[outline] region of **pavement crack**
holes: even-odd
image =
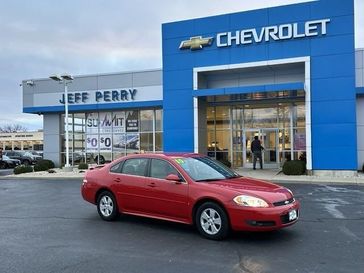
[[[261,263],[252,257],[248,256],[242,256],[240,252],[240,251],[237,250],[238,262],[233,268],[233,273],[261,273],[265,271],[266,266],[262,263]]]

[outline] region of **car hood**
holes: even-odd
[[[207,183],[213,187],[217,187],[229,190],[235,192],[237,195],[242,194],[263,198],[265,200],[271,203],[283,201],[289,199],[293,197],[291,193],[284,187],[262,180],[246,177],[241,177],[232,179],[210,182]]]

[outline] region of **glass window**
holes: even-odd
[[[142,133],[143,132],[153,131],[153,117],[154,111],[152,110],[143,110],[141,111],[140,111],[141,129]]]
[[[152,152],[153,150],[153,133],[141,133],[140,136],[140,146],[141,152]]]
[[[125,154],[126,144],[126,134],[113,134],[113,151],[117,153]]]
[[[148,163],[148,159],[141,158],[133,158],[135,159],[130,159],[126,160],[123,166],[122,171],[123,174],[133,175],[140,176],[145,176],[147,163]]]
[[[215,145],[216,155],[216,159],[222,161],[222,160],[227,161],[229,160],[230,143],[230,138],[231,136],[229,131],[216,131],[216,138]]]
[[[110,168],[110,172],[115,173],[120,173],[121,169],[122,162],[120,162],[114,165]]]
[[[295,114],[296,121],[295,123],[297,127],[304,127],[306,126],[305,121],[306,123],[305,112],[305,105],[298,105],[294,108],[296,108],[294,112]]]
[[[98,113],[87,113],[86,116],[86,132],[89,134],[97,134],[99,131],[98,126],[99,128],[99,120]]]
[[[74,124],[73,122],[74,129],[74,133],[78,133],[81,134],[85,132],[85,122],[86,122],[85,118],[85,114],[83,113],[76,113],[78,114],[74,114]]]
[[[239,108],[235,108],[232,110],[233,120],[232,118],[233,125],[233,129],[236,130],[242,130],[243,128],[243,109]]]
[[[150,172],[150,176],[154,178],[157,178],[164,179],[170,174],[172,174],[179,175],[177,170],[167,162],[163,160],[156,159],[152,159]]]
[[[306,136],[305,129],[298,128],[294,128],[294,150],[306,150]]]
[[[222,180],[228,178],[240,176],[231,170],[221,163],[208,157],[193,157],[189,158],[180,158],[174,159],[189,175],[193,180],[198,181],[209,181]]]
[[[163,151],[163,133],[155,133],[155,151],[159,151],[157,152]]]
[[[222,129],[226,129],[230,128],[230,107],[226,106],[222,106],[224,107],[216,107],[216,128],[217,130]]]
[[[126,137],[126,143],[125,141],[126,146],[126,150],[127,154],[130,154],[139,153],[140,147],[140,140],[139,135],[138,133],[134,134],[136,133],[132,134],[127,134]]]
[[[162,109],[152,110],[135,110],[108,112],[106,111],[86,113],[74,113],[69,115],[69,141],[70,157],[73,162],[77,164],[80,160],[79,152],[83,154],[83,161],[90,163],[94,163],[96,158],[106,162],[128,154],[140,153],[142,143],[142,151],[154,152],[163,150],[163,138],[162,134],[163,126],[163,113]],[[60,114],[61,128],[61,137],[62,153],[65,154],[65,128],[64,115]],[[24,148],[31,148],[31,146],[25,143]],[[141,116],[143,120],[143,125],[141,125]],[[74,158],[70,153],[75,153]]]
[[[277,126],[277,109],[275,108],[261,108],[259,109],[245,109],[244,112],[244,120],[245,128],[276,128]]]
[[[163,129],[163,113],[161,109],[157,109],[156,111],[155,109],[155,118],[156,126],[155,130],[158,131],[162,131]]]
[[[207,107],[207,125],[208,129],[214,130],[215,128],[215,107]]]
[[[280,105],[278,109],[278,116],[279,120],[278,127],[281,128],[289,128],[290,126],[290,106],[284,106]]]

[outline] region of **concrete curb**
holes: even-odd
[[[4,176],[2,177],[0,177],[0,181],[3,180],[78,180],[82,181],[83,177],[66,177],[68,176],[62,177],[33,177],[18,177],[10,176],[12,177]]]

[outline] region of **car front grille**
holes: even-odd
[[[289,198],[291,199],[286,200],[273,203],[274,206],[282,206],[287,205],[293,203],[295,199],[293,198]]]
[[[275,221],[260,221],[248,220],[247,223],[248,224],[251,226],[262,227],[271,227],[276,225]]]

